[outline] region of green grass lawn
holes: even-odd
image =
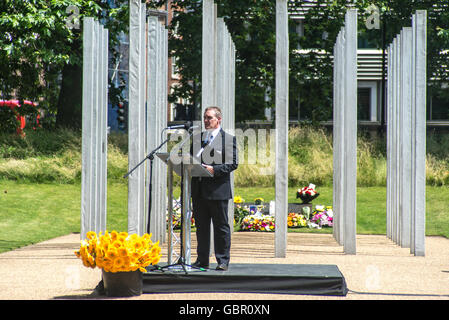
[[[80,210],[81,188],[79,184],[23,184],[10,181],[0,180],[0,253],[19,247],[75,232],[80,232]],[[114,229],[122,231],[127,229],[127,186],[122,184],[109,184],[108,189],[108,216],[107,227],[110,231]]]
[[[0,180],[0,253],[29,244],[38,242],[74,232],[80,232],[80,184],[26,184],[10,181]],[[357,189],[357,233],[362,234],[386,234],[386,193],[384,187],[366,187]],[[428,187],[426,193],[426,235],[432,235],[449,236],[449,217],[448,213],[449,193],[449,187]],[[127,186],[123,184],[108,184],[108,213],[107,226],[108,230],[127,231]],[[235,195],[239,195],[249,202],[261,196],[266,201],[274,200],[275,196],[274,188],[235,188]],[[332,205],[332,187],[318,187],[319,196],[312,204]],[[294,232],[331,232],[331,228],[318,231],[305,228],[290,230]],[[297,202],[295,188],[290,188],[288,196],[290,202]]]

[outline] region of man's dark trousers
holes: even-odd
[[[193,201],[193,209],[197,230],[196,234],[197,238],[197,248],[198,260],[205,264],[209,264],[210,244],[210,235],[211,221],[212,219],[214,230],[214,246],[215,256],[218,264],[229,264],[230,256],[231,231],[228,221],[228,200],[210,200],[202,198],[198,198]]]

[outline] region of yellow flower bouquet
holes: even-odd
[[[98,235],[95,232],[91,231],[86,234],[87,239],[82,241],[80,249],[74,253],[79,258],[81,258],[84,266],[93,268],[97,267],[106,272],[124,272],[140,270],[142,272],[146,272],[146,267],[150,265],[154,265],[158,263],[161,257],[161,249],[159,245],[159,241],[154,244],[151,240],[151,235],[145,233],[142,237],[135,234],[130,235],[126,232],[106,231],[102,235],[101,231]]]
[[[307,224],[307,220],[303,215],[296,213],[292,213],[294,212],[290,213],[289,212],[287,219],[287,224],[288,228],[296,228],[305,227],[309,224]]]

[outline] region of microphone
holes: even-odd
[[[185,124],[179,125],[170,126],[164,129],[181,129],[186,129],[186,130],[198,128],[198,126],[193,126],[191,121],[187,121]]]
[[[166,127],[166,129],[185,129],[191,127],[187,124],[183,124],[181,125],[177,125]]]

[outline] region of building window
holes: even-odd
[[[363,120],[367,121],[370,119],[371,89],[369,88],[358,88],[357,95],[357,119],[359,120]]]
[[[428,93],[427,112],[427,120],[449,120],[449,94],[447,93],[448,87],[447,85],[442,85],[441,89],[437,89],[431,88]]]
[[[375,42],[377,41],[373,38],[373,32],[368,31],[364,30],[360,30],[358,33],[357,37],[357,41],[358,49],[379,49],[379,45]]]
[[[171,78],[174,79],[180,79],[179,73],[178,62],[179,59],[180,58],[172,56],[174,57],[171,57]]]
[[[358,85],[357,96],[357,119],[360,121],[378,121],[377,116],[377,83],[372,81],[359,81]]]

